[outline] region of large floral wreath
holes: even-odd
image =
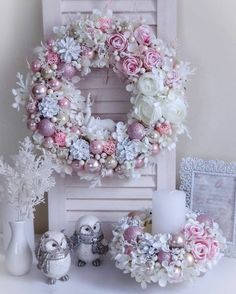
[[[176,61],[176,54],[174,49],[166,46],[163,42],[155,36],[150,27],[139,20],[122,19],[113,17],[111,10],[104,13],[95,10],[92,14],[85,16],[80,15],[68,25],[54,28],[55,38],[48,40],[35,50],[37,56],[29,66],[30,70],[25,83],[21,74],[17,75],[19,88],[12,90],[16,100],[13,106],[19,110],[20,105],[26,106],[28,127],[33,133],[32,137],[33,141],[38,147],[48,149],[60,160],[63,171],[68,174],[76,173],[82,178],[92,180],[115,174],[121,177],[136,176],[135,170],[153,162],[155,157],[161,150],[174,148],[177,140],[177,136],[186,130],[184,123],[187,106],[185,99],[185,84],[188,76],[191,72],[188,64]],[[113,71],[124,78],[126,85],[126,90],[132,94],[130,99],[132,106],[128,114],[127,123],[114,121],[110,119],[103,120],[92,116],[91,111],[92,102],[91,95],[84,97],[81,93],[77,84],[82,76],[86,76],[90,73],[92,68],[106,68],[112,67]]]

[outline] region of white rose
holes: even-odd
[[[176,124],[182,123],[186,116],[187,110],[187,108],[185,102],[181,99],[176,99],[175,101],[169,102],[163,105],[162,108],[162,113],[165,118],[170,122]]]
[[[160,72],[156,72],[155,74],[151,72],[146,72],[148,73],[145,73],[139,78],[138,83],[138,90],[145,96],[154,96],[163,91],[164,89],[164,80],[161,73]]]
[[[150,125],[157,122],[162,116],[161,106],[159,102],[158,102],[152,97],[145,97],[143,96],[138,99],[135,104],[134,109],[135,114],[136,118],[140,120],[146,124],[146,125]]]

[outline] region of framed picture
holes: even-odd
[[[227,248],[225,254],[228,256],[236,257],[236,163],[228,163],[218,160],[206,160],[188,157],[182,160],[180,170],[180,189],[186,191],[186,197],[187,205],[193,210],[209,214],[217,222],[218,222],[227,240]]]

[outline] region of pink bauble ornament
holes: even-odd
[[[28,130],[29,129],[32,131],[36,131],[37,127],[37,125],[34,121],[30,120],[28,120],[27,123]]]
[[[167,263],[170,263],[171,259],[171,254],[169,252],[161,251],[163,250],[159,251],[157,255],[158,257],[158,262],[161,263],[164,261],[167,261]]]
[[[77,173],[78,172],[82,171],[84,168],[84,164],[83,166],[79,160],[73,160],[71,165],[73,172]]]
[[[41,64],[40,60],[36,59],[37,60],[33,60],[31,64],[31,69],[34,73],[39,72],[41,68]]]
[[[152,154],[155,155],[159,154],[160,153],[160,149],[158,144],[154,143],[153,145],[152,143]]]
[[[70,108],[70,101],[66,98],[65,97],[60,100],[59,101],[59,106],[64,109],[66,109]]]
[[[141,228],[137,226],[132,226],[128,227],[124,232],[123,235],[125,240],[130,243],[130,242],[135,241],[136,241],[138,236],[142,234],[143,232],[142,228]]]
[[[28,113],[33,114],[36,110],[36,104],[33,102],[31,102],[26,105],[26,109]]]
[[[53,147],[53,143],[54,143],[53,139],[50,137],[46,138],[45,137],[43,144],[44,147],[49,149]]]
[[[63,77],[67,79],[71,79],[75,74],[76,73],[76,69],[71,65],[66,63],[61,63],[58,65],[58,69],[59,73],[61,73]]]
[[[99,140],[95,140],[91,142],[90,145],[90,152],[94,154],[101,154],[103,151],[103,142]]]
[[[210,227],[213,227],[213,219],[209,216],[205,214],[201,214],[197,216],[197,221],[201,223],[204,223]]]
[[[185,240],[183,235],[180,233],[175,233],[177,234],[172,234],[172,237],[170,241],[170,246],[173,248],[180,248],[184,247]]]
[[[49,84],[48,82],[50,88],[54,90],[55,91],[59,90],[61,87],[61,82],[57,79],[56,78],[49,80]]]
[[[32,91],[33,97],[37,100],[39,100],[43,98],[47,95],[47,87],[45,85],[41,84],[34,84],[33,88],[32,86]]]
[[[131,139],[141,140],[145,135],[145,129],[143,125],[141,123],[137,122],[133,122],[130,126],[129,124],[128,130],[128,134]]]
[[[76,126],[74,126],[71,128],[71,132],[74,133],[75,133],[79,136],[81,136],[82,132],[80,128]]]
[[[115,141],[111,140],[109,140],[105,142],[103,146],[103,150],[106,154],[111,155],[115,153],[116,149],[116,145]]]
[[[142,168],[144,165],[144,159],[142,158],[137,158],[135,164],[135,168]]]
[[[43,119],[43,121],[42,119],[38,125],[38,130],[40,134],[46,137],[49,137],[53,135],[55,131],[55,125],[48,119]]]
[[[99,171],[101,167],[99,162],[95,159],[91,158],[92,159],[87,160],[85,164],[85,170],[90,173],[95,173]]]
[[[47,40],[46,43],[49,48],[52,48],[55,44],[55,40],[51,38]]]

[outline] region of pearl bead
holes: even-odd
[[[29,129],[32,131],[36,131],[37,127],[37,125],[34,121],[28,120],[27,123],[28,130]]]
[[[58,50],[59,49],[55,46],[53,46],[52,50],[55,54]]]
[[[96,159],[90,158],[92,159],[87,160],[85,164],[85,170],[90,173],[95,173],[99,171],[101,167],[99,163]]]
[[[46,68],[42,70],[42,74],[43,78],[48,79],[52,78],[53,74],[53,70],[50,68]]]
[[[69,115],[68,114],[64,112],[60,112],[57,116],[57,118],[59,122],[60,125],[64,125],[68,122],[69,118]]]
[[[117,55],[115,58],[116,61],[120,61],[120,57]]]
[[[38,126],[38,130],[40,134],[46,137],[49,137],[53,135],[55,131],[55,126],[51,121],[47,119],[42,119],[44,120],[41,120]]]
[[[52,89],[55,91],[59,90],[61,86],[61,84],[59,80],[54,78],[54,79],[49,80],[49,85],[51,88]]]
[[[192,254],[190,253],[186,253],[184,257],[186,266],[189,267],[193,266],[194,264],[194,258]]]
[[[158,259],[159,263],[162,263],[163,261],[167,261],[168,264],[171,260],[171,254],[168,252],[162,251],[162,250],[158,252]]]
[[[139,158],[136,160],[135,167],[136,168],[142,168],[144,165],[144,159],[143,158]]]
[[[171,239],[170,242],[170,246],[173,248],[180,248],[184,247],[184,241],[185,243],[184,236],[181,234],[173,234]]]
[[[149,141],[152,143],[157,143],[160,137],[160,135],[157,131],[153,130],[149,135]]]
[[[107,169],[115,169],[118,164],[117,160],[111,156],[108,156],[106,159],[106,160],[105,164]]]
[[[152,154],[155,155],[159,154],[160,153],[160,149],[158,144],[154,143],[153,145],[152,143]]]
[[[63,99],[59,100],[59,104],[61,108],[66,109],[68,109],[70,106],[70,101],[66,98],[61,98]]]

